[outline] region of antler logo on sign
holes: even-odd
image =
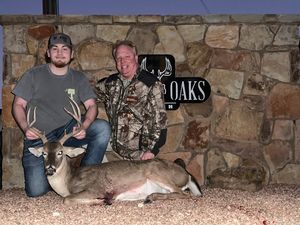
[[[205,102],[209,98],[211,91],[210,84],[204,79],[200,77],[175,77],[175,60],[173,56],[167,54],[163,55],[157,54],[147,55],[139,55],[139,61],[141,68],[151,73],[156,76],[163,83],[164,87],[164,93],[166,109],[169,110],[175,110],[179,108],[181,102],[184,103],[198,103]]]
[[[160,81],[162,77],[168,77],[172,75],[172,73],[173,69],[169,58],[165,56],[165,65],[163,69],[162,68],[162,72],[160,68],[159,68],[155,71],[152,67],[152,70],[150,71],[147,68],[147,57],[144,57],[140,64],[141,64],[141,68],[148,71],[148,72],[152,72],[150,73],[155,74],[157,73],[158,80],[159,79]]]

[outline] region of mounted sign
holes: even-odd
[[[205,79],[198,77],[175,77],[175,60],[173,56],[167,54],[163,55],[153,54],[151,55],[139,55],[139,63],[142,69],[146,70],[150,72],[156,76],[164,85],[164,94],[166,109],[169,110],[175,110],[179,108],[181,102],[184,103],[200,103],[205,101],[209,98],[211,91],[210,84]]]

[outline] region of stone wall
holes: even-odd
[[[3,188],[23,187],[23,172],[21,162],[23,136],[12,117],[11,108],[13,97],[10,92],[17,81],[25,71],[35,65],[43,63],[49,35],[57,31],[62,31],[70,35],[75,45],[76,58],[72,63],[72,67],[84,71],[93,82],[116,71],[111,52],[113,43],[119,39],[129,39],[136,43],[141,54],[172,54],[176,59],[176,77],[203,77],[211,83],[212,94],[207,102],[199,104],[181,104],[177,111],[168,111],[168,139],[159,156],[168,159],[183,158],[187,164],[187,168],[199,182],[223,187],[256,190],[270,183],[300,184],[300,69],[299,62],[300,56],[298,46],[299,41],[298,32],[300,21],[300,15],[234,15],[184,16],[55,16],[1,15],[0,22],[4,31],[4,60],[3,117]],[[99,117],[106,117],[103,107],[99,104],[100,112]]]

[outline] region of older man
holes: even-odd
[[[133,42],[127,41],[118,41],[113,49],[113,55],[116,62],[118,73],[110,75],[109,77],[98,82],[96,86],[99,100],[105,103],[106,111],[112,127],[112,136],[111,141],[113,150],[125,159],[137,159],[145,160],[154,158],[158,154],[160,147],[164,145],[166,140],[167,131],[166,127],[167,123],[167,116],[164,104],[163,91],[162,83],[152,74],[139,68],[137,50]]]

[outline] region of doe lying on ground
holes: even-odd
[[[129,161],[125,160],[108,162],[93,166],[77,167],[72,166],[70,162],[72,157],[75,157],[85,152],[85,149],[81,148],[66,147],[62,144],[73,134],[69,134],[63,136],[59,141],[53,142],[48,142],[43,134],[40,136],[43,141],[43,146],[28,149],[37,157],[44,156],[45,170],[49,183],[55,192],[64,198],[64,204],[97,204],[102,203],[111,204],[113,200],[119,200],[123,201],[130,200],[142,200],[146,203],[157,200],[181,198],[190,198],[193,196],[203,196],[200,187],[190,174],[186,171],[183,160],[178,159],[173,162],[166,160],[156,158],[151,160],[141,161]],[[74,114],[66,111],[76,119],[79,125],[81,124],[80,111],[78,105],[72,101]]]

